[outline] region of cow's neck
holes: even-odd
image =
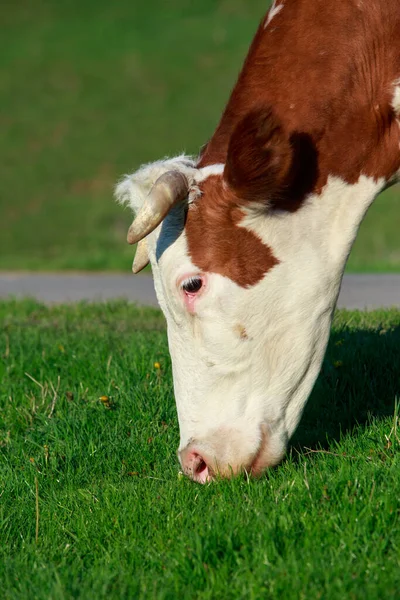
[[[302,207],[294,213],[275,210],[258,216],[250,210],[241,224],[255,232],[266,245],[273,248],[279,264],[285,264],[291,272],[301,273],[303,278],[309,279],[311,285],[317,279],[324,280],[331,289],[331,297],[327,299],[327,303],[335,303],[338,289],[348,256],[363,218],[374,199],[385,187],[386,181],[382,178],[378,180],[360,174],[358,182],[350,184],[336,177],[332,176],[318,195],[310,195]]]
[[[269,331],[268,342],[265,347],[265,364],[270,367],[271,378],[269,385],[271,400],[269,419],[276,422],[277,431],[281,431],[279,423],[283,418],[286,435],[290,437],[296,428],[320,367],[329,337],[330,326],[346,261],[359,226],[368,208],[378,193],[383,189],[385,182],[361,175],[356,183],[350,184],[331,176],[318,196],[310,196],[299,211],[291,213],[274,211],[258,217],[250,210],[241,224],[257,234],[265,244],[272,247],[279,263],[267,275],[255,291],[261,301],[264,296],[269,299],[264,307],[265,328]],[[296,371],[296,352],[308,347],[305,340],[312,339],[313,356],[308,361],[305,376]],[[281,379],[289,367],[294,371],[291,380],[295,390],[291,404],[286,401],[286,388],[282,393]],[[275,415],[272,406],[287,406],[284,413]],[[263,295],[263,286],[268,287],[268,294]]]
[[[360,225],[369,207],[378,194],[384,189],[386,182],[384,178],[377,179],[360,174],[357,181],[353,183],[348,183],[336,176],[329,176],[326,184],[318,194],[311,194],[305,201],[302,207],[294,213],[285,213],[281,211],[271,211],[266,218],[269,230],[274,231],[274,237],[272,245],[279,258],[279,247],[294,249],[297,253],[301,246],[311,247],[326,267],[339,270],[344,269],[345,263],[358,231]]]

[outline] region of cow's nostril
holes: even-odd
[[[196,455],[193,465],[193,479],[200,483],[206,483],[210,478],[210,473],[206,462],[201,455]]]
[[[181,462],[184,472],[195,481],[203,484],[208,482],[213,478],[213,474],[207,463],[207,461],[198,451],[187,448],[181,452],[180,459],[181,457]]]
[[[207,469],[207,465],[205,461],[204,460],[200,458],[200,459],[197,465],[196,464],[195,473],[197,475],[201,475],[202,472],[206,469]]]

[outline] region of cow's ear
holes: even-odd
[[[281,124],[270,108],[259,108],[247,113],[238,123],[230,139],[224,173],[224,180],[239,201],[252,202],[273,203],[286,187],[292,162],[292,149],[290,141]]]

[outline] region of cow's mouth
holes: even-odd
[[[210,482],[219,476],[229,478],[242,472],[256,477],[261,476],[264,471],[271,463],[268,451],[268,436],[266,426],[262,425],[260,429],[261,435],[257,451],[251,457],[249,461],[240,466],[240,463],[234,466],[228,465],[219,465],[218,461],[214,461],[197,447],[188,449],[183,452],[181,456],[181,460],[185,474],[196,482],[203,484]]]
[[[270,466],[270,461],[268,455],[268,438],[267,429],[265,425],[261,425],[261,439],[259,447],[255,456],[248,471],[252,475],[260,477],[267,467]]]

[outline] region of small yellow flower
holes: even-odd
[[[112,407],[112,403],[111,398],[105,395],[99,398],[100,401],[104,407],[104,408],[109,409],[113,408]]]
[[[154,368],[157,369],[161,369],[161,366],[159,362],[155,362],[154,364]]]
[[[333,362],[335,368],[339,368],[343,366],[343,361],[339,360],[335,361],[334,360],[334,364]]]

